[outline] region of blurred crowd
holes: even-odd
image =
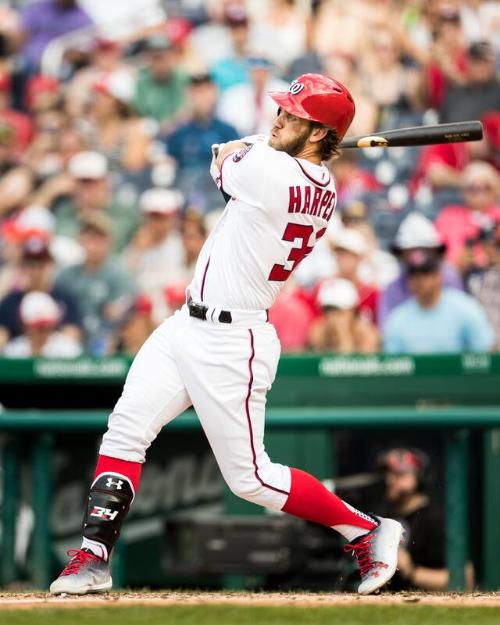
[[[496,350],[500,348],[500,54],[500,2],[469,0],[322,0],[121,0],[117,3],[88,0],[5,0],[0,3],[0,352],[11,357],[135,354],[149,333],[165,318],[181,306],[200,250],[223,208],[223,201],[209,174],[212,144],[270,130],[276,111],[267,91],[287,89],[290,80],[304,72],[324,72],[345,83],[355,98],[357,113],[349,133],[353,135],[412,125],[478,119],[484,123],[483,141],[408,148],[348,150],[330,164],[338,189],[337,213],[326,235],[288,283],[270,313],[285,351],[333,351],[341,353],[429,353]]]

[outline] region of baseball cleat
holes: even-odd
[[[344,547],[344,551],[354,553],[357,559],[362,581],[358,588],[358,594],[367,595],[376,591],[386,584],[393,576],[397,568],[398,550],[403,534],[403,529],[400,523],[391,519],[374,516],[378,523],[377,527],[367,534],[357,539]]]
[[[56,580],[50,585],[50,594],[60,594],[64,593],[80,595],[95,592],[103,592],[111,589],[112,585],[112,579],[110,575],[109,563],[95,555],[91,551],[84,549],[69,549],[66,554],[71,557],[69,562]]]

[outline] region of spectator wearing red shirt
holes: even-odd
[[[463,171],[469,163],[470,158],[468,148],[466,143],[452,143],[435,145],[424,148],[421,153],[416,168],[416,172],[411,185],[414,191],[418,191],[421,184],[426,184],[436,190],[445,187],[459,187],[461,183]]]
[[[482,232],[489,229],[495,223],[500,220],[500,206],[499,202],[500,186],[500,176],[492,166],[485,162],[478,161],[470,164],[462,175],[464,203],[460,205],[450,205],[443,208],[435,221],[435,225],[443,241],[447,247],[447,258],[463,271],[467,271],[472,264],[480,267],[485,265],[487,261],[480,239]]]
[[[315,316],[315,312],[312,307],[307,301],[301,289],[290,280],[281,292],[269,312],[269,320],[275,327],[281,346],[283,352],[294,352],[303,351],[307,348],[310,326]]]

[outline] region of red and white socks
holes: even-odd
[[[371,517],[357,510],[329,491],[318,479],[303,471],[291,467],[291,487],[289,496],[282,510],[287,513],[300,518],[333,528],[346,538],[350,542],[363,535],[367,534],[377,526],[377,521]]]

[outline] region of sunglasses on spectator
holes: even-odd
[[[407,270],[408,277],[409,276],[428,275],[436,273],[439,271],[439,268],[435,266],[423,266],[421,267],[409,267]]]
[[[149,211],[146,213],[146,217],[153,219],[164,219],[164,218],[172,216],[171,214],[159,211]]]
[[[487,192],[492,191],[492,186],[488,184],[473,184],[465,186],[465,191],[468,193],[474,193]]]
[[[84,185],[88,185],[99,182],[99,181],[103,179],[100,178],[79,178],[78,177],[77,182]]]

